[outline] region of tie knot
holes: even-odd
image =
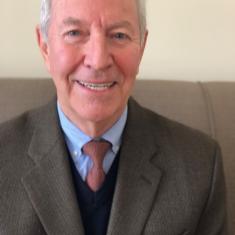
[[[96,167],[102,167],[103,160],[106,153],[110,147],[111,146],[110,142],[109,142],[105,140],[101,139],[102,140],[92,140],[84,145],[83,148],[83,152],[91,158],[93,162]]]

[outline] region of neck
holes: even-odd
[[[67,118],[68,119],[78,128],[85,134],[88,136],[90,136],[92,138],[96,138],[100,137],[112,127],[119,119],[124,111],[123,109],[122,112],[119,112],[111,117],[104,119],[103,119],[100,121],[94,121],[86,119],[82,119],[78,117],[79,116],[75,114],[77,113],[69,112],[60,105],[59,106],[60,110],[62,111]]]
[[[81,122],[78,122],[71,120],[79,129],[87,135],[93,138],[96,138],[101,136],[108,130],[113,126],[116,121],[117,120],[106,122],[99,122],[97,123],[86,121],[86,124],[81,124]]]

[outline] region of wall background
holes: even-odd
[[[202,80],[235,80],[235,0],[166,0],[162,1],[158,0],[147,0],[149,37],[148,44],[145,53],[140,71],[139,77],[155,79]],[[0,15],[0,78],[10,78],[15,77],[19,78],[42,77],[49,77],[42,60],[37,45],[34,29],[39,17],[39,12],[40,0],[24,0],[23,2],[10,0],[1,0]]]

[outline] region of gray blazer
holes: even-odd
[[[124,131],[120,156],[118,175],[108,229],[107,235],[227,235],[225,223],[225,213],[224,182],[220,152],[215,141],[201,133],[160,116],[139,106],[131,99],[129,103],[129,110],[127,123]],[[83,235],[84,233],[72,178],[65,142],[59,124],[55,100],[49,104],[36,110],[28,112],[15,119],[0,126],[0,235]]]

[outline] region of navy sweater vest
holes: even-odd
[[[103,184],[100,189],[96,192],[91,191],[87,185],[82,179],[75,166],[71,158],[71,167],[73,175],[74,183],[77,195],[78,202],[85,231],[85,235],[105,235],[107,231],[108,221],[109,223],[109,217],[111,209],[113,196],[116,182],[118,165],[119,157],[119,153],[115,159],[107,175]]]

